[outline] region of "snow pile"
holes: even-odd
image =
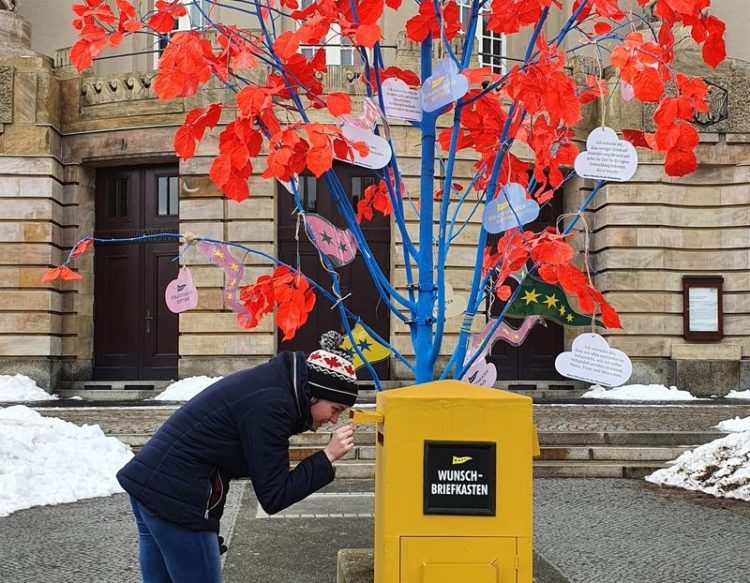
[[[154,398],[154,400],[177,401],[187,401],[212,384],[223,378],[223,377],[196,376],[187,378],[176,382],[170,385],[161,393]]]
[[[724,397],[730,399],[750,399],[750,390],[743,391],[731,391]]]
[[[689,490],[698,491],[722,498],[731,498],[750,501],[750,431],[734,433],[684,453],[674,461],[670,467],[659,470],[644,478],[648,481],[659,485],[677,487]]]
[[[127,445],[114,438],[105,436],[98,424],[80,426],[55,418],[45,417],[22,404],[0,409],[0,516],[6,516],[18,510],[34,506],[53,505],[87,498],[107,496],[122,491],[115,477],[116,472],[134,456]]]
[[[674,386],[668,387],[658,384],[643,385],[637,384],[632,384],[608,389],[598,385],[594,385],[589,388],[589,391],[582,395],[583,398],[643,401],[676,401],[692,400],[697,399],[687,391],[679,390]]]
[[[735,417],[734,419],[726,420],[719,423],[716,427],[721,431],[734,433],[739,432],[750,431],[750,417],[743,418]]]
[[[18,402],[31,401],[54,400],[59,398],[55,395],[51,395],[38,386],[34,380],[22,374],[17,374],[13,375],[0,375],[0,402]]]

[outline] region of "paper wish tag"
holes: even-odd
[[[312,242],[318,249],[323,254],[328,258],[334,268],[344,266],[355,259],[358,248],[357,242],[352,232],[348,229],[339,229],[326,218],[314,213],[305,213],[304,219],[308,229],[308,235]]]
[[[191,273],[187,267],[182,267],[178,273],[178,277],[167,285],[165,292],[165,299],[168,309],[174,313],[180,313],[195,308],[198,303],[198,294],[193,282]]]
[[[558,355],[555,361],[555,367],[558,372],[566,377],[611,387],[622,385],[629,379],[632,373],[632,364],[629,358],[624,352],[610,347],[606,340],[600,335],[592,333],[588,333],[577,336],[573,342],[571,352],[565,352]]]
[[[433,69],[433,74],[425,80],[421,88],[422,110],[429,112],[434,111],[455,101],[462,97],[467,93],[469,86],[468,79],[458,72],[458,67],[452,59],[448,58],[438,62]]]
[[[384,80],[381,89],[385,111],[385,115],[388,117],[410,121],[421,121],[422,117],[422,107],[420,101],[420,94],[419,90],[410,88],[405,82],[395,77]]]
[[[536,201],[526,198],[526,191],[523,186],[517,183],[510,183],[502,188],[501,192],[497,197],[486,204],[483,212],[482,223],[487,232],[493,234],[502,232],[515,227],[522,226],[536,219],[539,215],[540,207]]]
[[[386,166],[391,159],[392,155],[391,147],[387,141],[369,131],[354,127],[345,123],[342,127],[342,133],[350,142],[365,142],[369,149],[368,156],[361,156],[357,150],[353,149],[353,159],[344,159],[336,158],[345,162],[366,168],[373,169],[380,169]]]
[[[471,384],[487,387],[493,387],[497,379],[497,370],[494,364],[485,362],[487,361],[483,358],[479,358],[472,364],[463,377],[462,380]]]
[[[445,282],[445,317],[448,318],[460,315],[465,312],[468,303],[466,297],[459,294],[455,294],[453,288],[449,283]]]
[[[579,154],[576,159],[574,165],[576,174],[583,178],[624,182],[631,179],[637,170],[638,160],[636,149],[629,141],[619,139],[615,131],[606,127],[601,127],[593,130],[587,138],[587,151]]]

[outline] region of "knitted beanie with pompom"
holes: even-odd
[[[356,372],[348,354],[340,348],[343,338],[338,332],[330,331],[322,335],[320,341],[321,349],[313,352],[307,357],[308,381],[312,395],[319,399],[323,399],[346,405],[348,408],[356,402],[358,391]]]

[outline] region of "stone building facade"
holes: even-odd
[[[118,59],[102,60],[81,76],[69,65],[67,49],[75,37],[63,25],[52,31],[49,18],[66,23],[70,18],[66,2],[20,2],[17,11],[0,11],[0,374],[23,372],[50,389],[97,377],[97,345],[118,337],[118,330],[106,330],[106,321],[121,322],[131,283],[126,276],[112,280],[113,292],[103,296],[101,271],[94,252],[75,260],[83,281],[43,284],[38,280],[46,268],[63,262],[75,241],[96,231],[103,207],[113,195],[102,191],[102,179],[123,172],[171,171],[178,185],[179,210],[173,213],[177,231],[239,242],[273,255],[279,251],[279,207],[276,186],[253,176],[251,199],[241,204],[225,199],[207,176],[218,142],[216,133],[205,138],[193,160],[179,162],[172,149],[172,135],[190,108],[225,98],[223,88],[212,84],[196,98],[161,103],[152,92],[153,56],[148,46],[128,45]],[[678,384],[703,395],[750,387],[750,312],[744,307],[750,298],[750,121],[748,48],[740,41],[735,18],[741,2],[716,3],[719,15],[728,19],[730,60],[714,71],[705,69],[691,50],[680,52],[680,68],[713,83],[713,113],[701,122],[700,170],[682,180],[665,177],[662,161],[641,150],[637,176],[628,183],[609,186],[599,193],[586,214],[590,238],[589,251],[597,285],[622,315],[624,330],[603,333],[614,347],[622,349],[635,361],[632,381]],[[177,317],[174,377],[224,374],[264,360],[280,347],[271,318],[252,331],[241,329],[221,301],[225,275],[192,250],[181,255],[181,263],[189,266],[200,297],[198,308]],[[683,279],[687,276],[723,277],[723,339],[700,343],[684,338]],[[418,186],[420,133],[405,124],[391,124],[404,180],[414,193]],[[476,227],[470,226],[456,243],[447,278],[458,294],[468,288],[467,274],[473,266]],[[420,51],[400,34],[407,14],[384,22],[388,61],[403,67],[415,67]],[[606,111],[607,125],[617,128],[647,127],[648,109],[621,100],[615,91]],[[357,105],[362,92],[355,68],[342,65],[329,68],[327,88],[349,92]],[[575,212],[592,187],[587,181],[572,179],[561,196],[564,212]],[[392,280],[403,289],[404,283],[398,230],[390,226]],[[411,352],[408,330],[392,317],[390,340],[408,356]],[[269,262],[250,256],[245,258],[247,282],[268,271]],[[602,113],[594,103],[579,131],[582,138],[601,121]],[[584,57],[570,63],[580,74],[600,69]],[[473,160],[461,158],[457,167],[459,179],[471,177]],[[451,347],[461,320],[448,320],[446,350]],[[154,288],[151,300],[164,292],[150,280],[138,281],[135,289]],[[566,330],[560,349],[567,348],[581,329]],[[148,370],[126,371],[123,378],[147,378]],[[520,52],[521,38],[505,48],[510,56]],[[407,377],[395,362],[390,377]],[[181,254],[177,245],[166,254]],[[583,250],[583,234],[575,236]],[[417,227],[412,214],[409,229]]]

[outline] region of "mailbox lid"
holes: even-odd
[[[468,581],[475,583],[516,582],[517,548],[517,539],[512,537],[401,537],[401,571],[400,583],[453,583]]]

